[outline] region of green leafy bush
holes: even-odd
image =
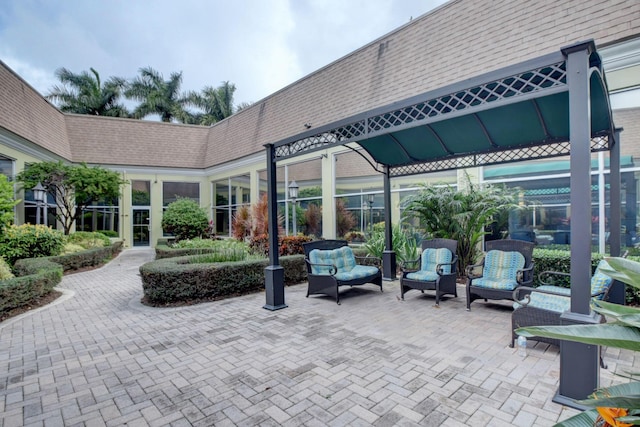
[[[111,245],[111,242],[109,238],[103,234],[98,232],[90,232],[78,231],[80,232],[75,232],[67,236],[66,239],[67,243],[78,245],[86,249],[97,247],[106,247]]]
[[[175,235],[177,241],[199,237],[205,234],[208,228],[209,223],[206,211],[197,203],[191,199],[181,198],[174,202],[169,204],[163,215],[162,222],[163,231]]]
[[[119,237],[118,232],[111,230],[98,230],[97,232],[102,234],[106,236],[111,238],[115,238]]]
[[[122,241],[118,241],[107,247],[99,247],[87,249],[78,252],[48,257],[47,259],[62,265],[64,271],[76,270],[81,268],[98,266],[104,264],[115,256],[121,249],[122,245]]]
[[[10,265],[14,264],[18,259],[41,257],[60,254],[64,245],[64,237],[62,233],[49,227],[42,225],[23,224],[19,226],[13,225],[5,228],[4,232],[0,237],[0,254]]]
[[[279,236],[278,240],[279,252],[279,256],[288,255],[303,254],[304,250],[302,244],[314,240],[309,236],[299,235],[297,236]],[[258,235],[251,237],[249,245],[251,250],[254,254],[268,257],[269,247],[268,235]]]
[[[162,305],[189,302],[206,301],[261,291],[264,287],[264,270],[269,263],[266,259],[235,262],[213,263],[201,263],[202,256],[191,256],[158,260],[142,265],[140,271],[143,284],[144,301],[153,305]],[[284,270],[284,277],[286,285],[306,281],[306,269],[303,255],[299,255],[280,257],[280,263]]]
[[[71,243],[66,243],[63,248],[62,255],[74,253],[80,252],[86,250],[85,248],[77,244]]]
[[[1,257],[0,258],[0,280],[6,280],[15,277],[11,270],[11,268],[7,262]]]
[[[62,275],[62,266],[45,258],[30,258],[17,261],[15,266],[17,277],[0,282],[0,315],[11,310],[25,305],[34,299],[48,294],[61,281]]]

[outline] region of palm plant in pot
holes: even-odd
[[[592,325],[541,326],[516,329],[517,334],[529,337],[537,336],[630,350],[640,352],[640,308],[615,304],[602,301],[594,301],[592,306],[593,310],[607,317],[608,323]],[[640,425],[640,382],[636,380],[639,373],[629,372],[628,377],[631,382],[597,390],[588,399],[577,402],[587,407],[593,408],[561,422],[557,426],[575,427],[584,426],[611,426],[618,427]],[[625,258],[608,258],[609,268],[600,270],[613,278],[636,288],[640,288],[640,263]]]

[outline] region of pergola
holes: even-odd
[[[389,281],[395,279],[396,261],[391,235],[391,215],[390,178],[463,168],[570,155],[571,255],[571,309],[562,316],[566,323],[599,323],[599,316],[590,310],[591,246],[591,152],[610,151],[611,256],[620,256],[620,172],[619,131],[614,128],[602,63],[592,40],[565,47],[554,53],[485,74],[369,111],[266,145],[267,161],[269,218],[277,218],[276,165],[278,161],[330,147],[354,142],[360,145],[377,164],[376,169],[384,174],[385,248],[383,259],[383,277]],[[574,399],[583,399],[599,386],[599,348],[595,346],[562,341],[560,367],[560,386],[554,401],[575,407]],[[274,310],[285,308],[283,268],[278,264],[277,222],[269,221],[269,244],[270,264],[265,271],[266,301],[264,308]]]

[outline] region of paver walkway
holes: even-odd
[[[382,294],[372,286],[347,290],[340,306],[323,297],[305,298],[306,284],[286,288],[287,309],[271,312],[263,309],[264,293],[180,308],[148,308],[139,303],[142,292],[138,266],[154,258],[151,250],[127,250],[108,265],[98,270],[65,276],[60,287],[69,291],[58,303],[0,324],[0,426],[166,426],[284,425],[333,426],[436,426],[547,426],[576,412],[550,402],[557,388],[558,352],[554,347],[536,346],[522,359],[509,347],[509,305],[475,302],[467,313],[463,293],[457,298],[446,298],[437,309],[432,298],[413,291],[401,302],[397,283],[386,283]],[[639,365],[634,353],[608,349],[605,357],[610,369],[602,372],[602,386],[610,384],[613,371]]]

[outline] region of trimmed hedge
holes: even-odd
[[[123,243],[122,241],[117,241],[106,247],[97,247],[78,252],[55,256],[47,257],[46,258],[56,263],[60,264],[65,272],[82,268],[96,266],[106,263],[104,262],[112,258],[121,250]]]
[[[180,257],[196,255],[211,253],[215,252],[220,249],[212,248],[174,248],[169,246],[165,243],[158,243],[155,249],[156,255],[156,260],[168,258]]]
[[[63,270],[62,266],[46,258],[31,258],[19,260],[14,267],[17,277],[0,282],[0,313],[4,313],[27,304],[32,300],[50,293],[55,286],[61,282]]]
[[[198,263],[199,256],[191,256],[161,259],[142,265],[140,271],[143,284],[144,301],[154,305],[159,305],[197,301],[205,301],[257,292],[264,289],[264,270],[270,262],[266,259],[261,260],[221,263]],[[303,255],[280,256],[280,264],[284,270],[284,278],[287,285],[306,281],[306,271]]]

